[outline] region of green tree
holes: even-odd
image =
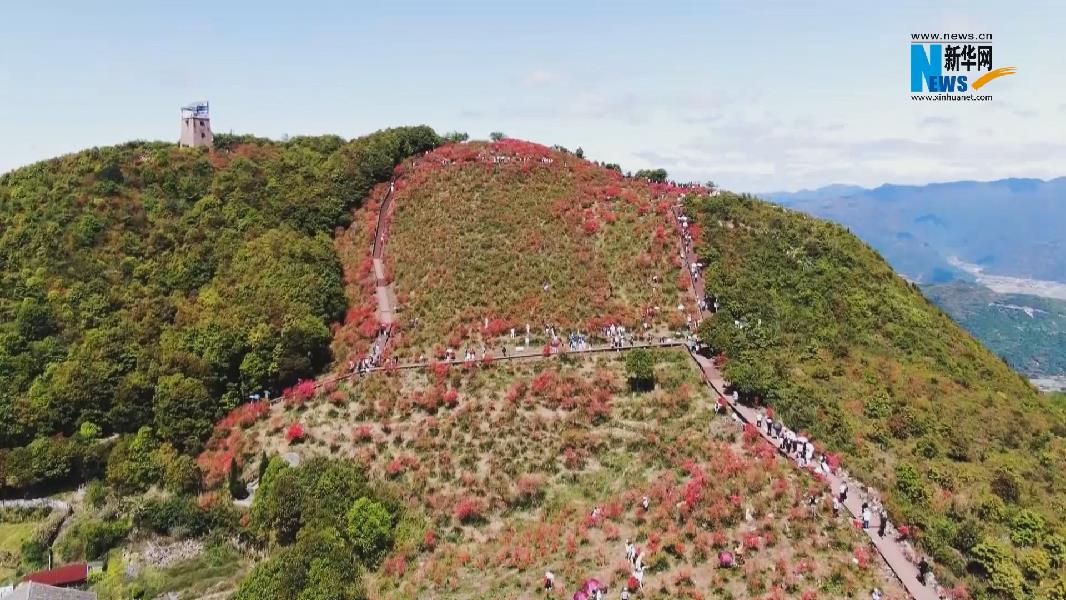
[[[638,170],[633,176],[639,179],[646,179],[653,182],[664,183],[667,181],[668,175],[667,170],[660,168],[655,169],[646,169]]]
[[[202,482],[202,473],[194,458],[188,455],[179,454],[174,446],[168,442],[164,442],[156,452],[156,461],[161,471],[162,484],[168,490],[179,493],[197,493],[201,490]]]
[[[506,137],[504,133],[499,131],[494,131],[490,133],[490,140],[495,141],[500,141]]]
[[[393,517],[383,505],[364,496],[355,501],[347,513],[347,527],[348,539],[358,555],[363,561],[369,564],[375,563],[391,545],[393,532]]]
[[[155,421],[158,434],[164,439],[170,441],[181,451],[197,452],[211,430],[218,414],[218,403],[214,401],[205,385],[200,381],[181,374],[173,374],[160,377],[155,394]]]
[[[159,481],[161,474],[161,470],[156,458],[159,445],[151,428],[143,427],[133,436],[125,436],[118,441],[109,458],[106,469],[106,479],[109,485],[124,493],[144,491],[151,485]]]
[[[1024,577],[1016,564],[1008,547],[995,540],[989,539],[977,545],[972,550],[973,564],[985,577],[989,588],[1003,597],[1013,600],[1019,600],[1025,597],[1024,590]]]
[[[646,391],[654,388],[655,378],[655,359],[651,352],[639,348],[630,351],[626,354],[625,365],[628,380],[632,389],[638,391]]]

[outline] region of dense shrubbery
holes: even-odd
[[[86,518],[74,520],[57,540],[54,548],[57,553],[57,557],[66,562],[78,560],[92,560],[100,558],[109,550],[114,547],[126,537],[131,527],[126,519],[110,519]]]
[[[271,460],[264,474],[252,506],[251,525],[264,536],[273,540],[277,547],[271,558],[257,566],[242,583],[234,599],[358,598],[363,596],[360,572],[363,565],[374,565],[391,545],[399,506],[395,503],[375,494],[368,488],[364,474],[353,463],[318,458],[295,468],[276,458]]]
[[[203,506],[190,496],[176,494],[171,496],[151,498],[142,503],[133,513],[133,524],[140,529],[160,535],[166,535],[179,538],[192,537],[200,537],[214,532],[233,533],[238,527],[239,515],[234,507],[226,501],[211,502]]]
[[[939,561],[964,578],[969,570],[983,575],[973,581],[1005,597],[1033,597],[1048,592],[1066,573],[1061,565],[1044,569],[1044,550],[1034,552],[1060,523],[1066,499],[1066,421],[1062,412],[894,273],[883,259],[843,228],[745,196],[724,195],[691,199],[686,210],[707,233],[699,250],[707,263],[707,291],[720,299],[722,311],[705,323],[700,335],[712,348],[725,354],[724,372],[744,400],[771,404],[784,421],[845,452],[848,467],[873,486],[889,491],[887,501],[896,519],[917,525],[923,545]]]
[[[351,209],[406,156],[433,148],[440,140],[430,128],[415,127],[386,130],[347,143],[336,136],[294,138],[282,144],[245,136],[219,136],[217,150],[179,149],[170,144],[137,142],[82,152],[35,164],[0,176],[0,449],[4,485],[22,489],[63,482],[86,475],[84,457],[93,438],[154,425],[158,435],[181,452],[197,451],[216,418],[250,392],[280,388],[319,371],[329,360],[330,324],[343,316],[345,306],[340,267],[328,236],[350,221]]]

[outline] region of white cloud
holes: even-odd
[[[552,83],[558,80],[558,76],[556,72],[545,68],[535,68],[524,75],[522,79],[522,83],[527,86],[540,86]]]

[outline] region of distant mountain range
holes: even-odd
[[[987,182],[964,181],[920,186],[886,185],[871,189],[848,185],[832,185],[814,190],[763,194],[779,204],[841,223],[872,245],[904,276],[922,285],[924,293],[1011,365],[1047,389],[1063,386],[1066,379],[1066,234],[1066,177],[1046,181],[1034,179],[1009,179]]]
[[[998,291],[1019,293],[1031,281],[1066,282],[1066,176],[1048,181],[1033,179],[1009,179],[987,182],[964,181],[916,186],[887,184],[871,189],[847,185],[833,185],[813,190],[763,194],[780,204],[844,224],[876,248],[902,273],[919,283],[941,283],[958,279],[970,281],[1001,277],[1026,280],[1012,283],[1023,287],[997,289],[997,282],[982,281]],[[1062,290],[1030,290],[1034,294],[1066,299],[1065,284]]]

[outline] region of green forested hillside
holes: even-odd
[[[250,137],[217,136],[215,150],[180,149],[171,144],[135,142],[116,147],[92,149],[32,165],[0,176],[0,484],[17,489],[66,480],[83,468],[89,475],[103,467],[92,440],[153,425],[157,436],[182,451],[196,451],[220,413],[249,393],[278,388],[315,373],[329,360],[330,324],[342,317],[345,306],[340,267],[331,242],[333,229],[350,221],[351,211],[377,182],[385,180],[403,157],[432,148],[440,141],[429,127],[389,129],[348,142],[338,137],[294,138],[282,144]]]
[[[971,577],[978,592],[1013,598],[1060,596],[1066,565],[1066,544],[1060,520],[1066,512],[1066,423],[1063,412],[897,275],[879,255],[841,227],[746,196],[726,195],[690,199],[687,209],[704,228],[708,294],[717,295],[723,309],[701,329],[703,339],[726,355],[725,375],[747,401],[768,403],[789,424],[809,431],[845,456],[845,466],[871,485],[887,491],[896,520],[919,525],[922,546],[960,577]]]

